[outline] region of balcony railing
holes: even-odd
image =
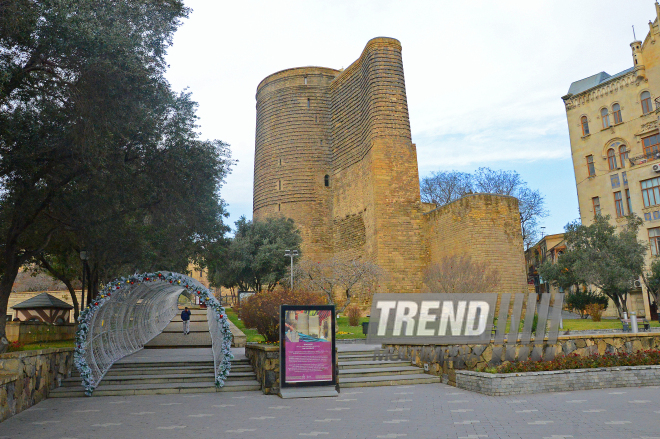
[[[660,159],[660,151],[656,150],[651,151],[651,152],[638,156],[629,159],[629,163],[630,162],[632,166],[638,165],[652,161]]]
[[[654,99],[655,105],[656,113],[660,112],[660,97]]]

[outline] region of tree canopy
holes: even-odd
[[[90,252],[89,288],[96,290],[100,282],[127,270],[184,266],[201,251],[223,239],[225,208],[218,192],[232,163],[226,143],[200,140],[196,131],[196,106],[189,94],[173,92],[164,76],[167,66],[165,55],[175,30],[190,11],[178,0],[123,0],[118,2],[63,0],[4,0],[0,2],[0,315],[5,315],[11,287],[20,267],[31,262],[68,277],[80,249]],[[4,321],[0,319],[0,353],[5,349]]]
[[[560,256],[556,265],[549,261],[539,267],[539,274],[548,281],[563,287],[578,284],[595,287],[614,302],[620,316],[627,311],[627,297],[634,281],[642,275],[644,268],[644,258],[648,246],[637,240],[637,233],[642,223],[641,218],[634,216],[628,217],[628,223],[619,231],[609,222],[610,216],[596,215],[592,224],[587,226],[581,224],[577,221],[566,225],[564,237],[568,249]]]
[[[237,287],[243,291],[252,291],[259,292],[264,288],[271,292],[277,284],[287,273],[290,261],[284,254],[285,250],[299,249],[302,239],[292,219],[282,218],[268,218],[264,221],[250,221],[242,216],[236,223],[236,231],[227,248],[221,247],[214,258],[214,262],[209,265],[209,278],[214,285],[229,288]]]

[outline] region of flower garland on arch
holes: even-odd
[[[223,336],[223,340],[221,348],[223,356],[221,364],[215,374],[215,387],[223,387],[231,369],[231,361],[234,357],[230,349],[233,336],[230,329],[230,325],[224,308],[207,288],[200,285],[191,285],[190,278],[181,274],[170,272],[153,272],[133,275],[127,278],[122,277],[111,282],[101,289],[96,299],[80,312],[78,320],[78,328],[76,334],[76,344],[74,354],[74,363],[79,371],[86,396],[90,396],[98,384],[93,378],[91,369],[85,358],[85,345],[90,327],[91,320],[101,307],[111,299],[114,291],[121,289],[121,285],[152,282],[166,282],[180,286],[189,293],[199,297],[200,303],[212,308],[216,317]]]

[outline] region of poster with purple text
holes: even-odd
[[[284,356],[284,384],[302,383],[329,382],[333,381],[334,356],[333,345],[334,330],[332,318],[333,314],[332,310],[326,309],[290,309],[283,310],[284,330],[283,346]]]

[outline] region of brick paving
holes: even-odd
[[[493,397],[461,390],[444,384],[427,384],[408,386],[344,389],[338,398],[301,399],[287,400],[254,392],[48,399],[0,424],[0,438],[62,439],[113,438],[197,438],[295,438],[299,437],[342,438],[431,438],[476,439],[482,438],[559,439],[571,438],[588,439],[660,439],[660,392],[658,387],[592,390],[507,397]]]

